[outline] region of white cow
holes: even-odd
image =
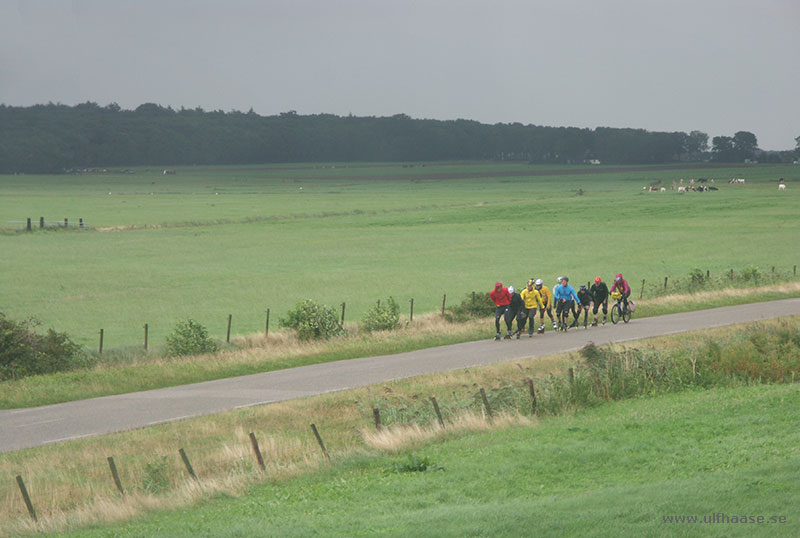
[[[660,190],[660,192],[666,192],[666,188],[665,187],[661,187]]]
[[[782,183],[778,185],[779,191],[785,191],[786,189],[786,185]]]
[[[686,188],[683,186],[679,186],[677,190],[679,191],[677,192],[686,192]]]

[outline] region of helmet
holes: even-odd
[[[587,290],[587,287],[584,285],[580,285],[580,290],[585,291]]]
[[[513,285],[512,285],[508,287],[508,290],[511,295],[512,294],[515,292],[515,289]]]
[[[558,284],[559,283],[563,280],[564,280],[565,277],[558,277],[557,280]]]
[[[615,277],[615,281],[617,281],[621,280],[623,275],[621,273],[617,273]]]
[[[569,279],[567,276],[563,276],[562,279],[563,281],[567,281],[568,283]]]
[[[534,284],[536,285],[534,286],[541,286],[543,283],[542,279],[537,279]]]
[[[599,276],[597,276],[594,281],[597,285],[598,284],[602,281],[602,278]]]

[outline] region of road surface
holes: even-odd
[[[451,345],[391,355],[345,360],[220,380],[24,409],[0,410],[0,452],[7,452],[74,439],[133,429],[233,409],[276,402],[363,386],[403,378],[500,362],[575,351],[592,342],[597,345],[622,342],[784,316],[800,314],[800,298],[631,320],[630,324],[610,325],[588,329],[573,329],[565,333],[550,332],[530,338],[497,342],[490,340]],[[487,335],[494,332],[487,327]]]

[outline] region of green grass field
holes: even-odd
[[[345,301],[347,320],[358,320],[369,305],[392,294],[406,308],[413,297],[416,312],[437,311],[446,293],[448,302],[460,300],[471,290],[489,290],[496,280],[522,285],[529,277],[541,277],[550,283],[562,273],[578,282],[623,271],[638,292],[642,278],[653,284],[684,277],[696,267],[717,275],[751,266],[791,274],[800,238],[797,216],[799,167],[740,165],[734,168],[683,170],[586,168],[591,174],[563,173],[572,170],[499,163],[447,163],[407,168],[399,164],[178,168],[176,175],[163,176],[160,168],[138,169],[136,174],[107,173],[70,176],[0,176],[0,223],[33,219],[84,221],[96,230],[0,234],[4,257],[0,310],[15,319],[33,316],[90,348],[96,348],[103,328],[105,348],[142,345],[144,323],[149,325],[150,346],[162,344],[178,320],[193,318],[208,327],[213,336],[224,339],[229,313],[233,316],[234,335],[264,331],[265,311],[270,308],[272,329],[277,329],[277,319],[302,298],[311,298],[338,308]],[[720,190],[713,193],[645,193],[641,187],[659,179],[667,188],[682,178],[715,177]],[[744,186],[727,186],[728,177],[746,177]],[[784,176],[790,188],[779,194],[775,180]]]
[[[800,394],[795,384],[688,392],[608,404],[570,417],[548,420],[538,426],[469,434],[418,449],[414,454],[443,469],[421,472],[390,472],[409,461],[406,456],[354,457],[326,471],[254,488],[241,499],[220,497],[194,509],[156,513],[124,525],[85,530],[69,536],[172,536],[429,536],[795,536],[800,533],[799,442],[797,410]],[[697,518],[692,522],[666,520],[675,516]]]

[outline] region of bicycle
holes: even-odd
[[[625,323],[629,322],[631,318],[631,311],[624,306],[621,293],[616,291],[612,293],[612,297],[616,302],[612,306],[610,314],[610,317],[613,324],[617,324],[620,319]]]

